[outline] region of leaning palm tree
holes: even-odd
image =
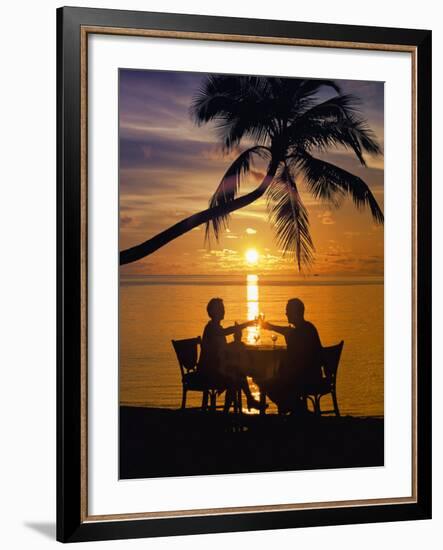
[[[358,208],[369,207],[375,223],[383,223],[383,214],[368,186],[361,178],[316,156],[337,147],[344,147],[354,153],[360,163],[365,166],[364,154],[379,155],[381,151],[373,133],[359,113],[358,100],[355,96],[343,94],[336,82],[329,80],[315,80],[246,76],[209,75],[193,98],[190,112],[197,125],[213,122],[225,153],[233,153],[245,147],[228,168],[210,201],[208,208],[185,219],[141,244],[120,253],[120,264],[130,263],[148,255],[177,237],[202,224],[206,224],[206,239],[212,232],[217,240],[223,229],[227,227],[231,213],[252,203],[262,197],[266,197],[270,221],[283,252],[292,254],[300,268],[313,260],[314,245],[310,234],[308,213],[298,189],[302,184],[315,198],[338,206],[345,195],[350,196]],[[260,184],[251,192],[240,196],[241,183],[258,158],[266,162],[265,174]],[[335,95],[324,101],[318,100],[320,88],[331,88]]]

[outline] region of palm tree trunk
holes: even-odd
[[[253,191],[234,200],[226,205],[206,209],[187,218],[186,218],[144,242],[140,244],[120,252],[120,266],[137,261],[151,254],[171,241],[191,230],[196,227],[209,221],[222,214],[227,214],[242,208],[252,203],[262,196],[274,178],[279,163],[276,161],[271,161],[266,174],[261,184]]]

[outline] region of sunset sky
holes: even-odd
[[[189,117],[189,106],[205,75],[201,73],[154,71],[140,71],[120,69],[120,250],[136,245],[192,214],[207,208],[209,200],[235,155],[223,156],[212,125],[197,127]],[[251,271],[273,275],[298,275],[298,269],[293,259],[283,258],[268,222],[266,199],[262,199],[232,214],[228,233],[224,233],[218,244],[213,240],[209,249],[204,242],[204,226],[195,229],[173,241],[150,256],[121,268],[121,274],[241,274]],[[383,226],[375,226],[368,210],[357,211],[350,200],[346,200],[339,209],[335,210],[317,201],[304,190],[302,182],[298,182],[302,197],[310,215],[311,232],[316,250],[314,263],[307,273],[334,276],[378,276],[383,274]],[[362,101],[360,108],[383,148],[383,82],[337,81],[343,92],[357,95]],[[336,149],[327,154],[317,155],[354,173],[366,181],[383,211],[383,157],[366,157],[368,167],[362,167],[349,151]],[[262,181],[259,163],[245,182],[242,192],[247,192]],[[324,100],[336,93],[327,89],[318,100]]]

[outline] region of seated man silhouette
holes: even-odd
[[[294,298],[287,302],[286,310],[289,326],[277,326],[262,320],[261,327],[281,334],[285,337],[287,348],[286,355],[275,377],[266,383],[263,388],[271,400],[276,403],[280,412],[308,413],[306,402],[303,396],[308,388],[319,383],[322,379],[321,362],[321,354],[322,346],[316,327],[304,318],[304,304],[300,299]]]
[[[246,377],[242,375],[234,370],[230,372],[225,369],[225,359],[228,348],[226,336],[240,331],[240,339],[242,329],[255,323],[255,321],[250,321],[225,328],[222,327],[221,322],[224,318],[225,312],[223,301],[221,298],[212,298],[207,305],[207,312],[210,319],[203,331],[200,357],[198,367],[198,372],[206,382],[221,391],[226,390],[226,395],[224,411],[228,412],[230,404],[234,398],[236,388],[241,388],[245,394],[247,399],[247,405],[249,409],[253,408],[260,409],[261,405],[252,395]]]

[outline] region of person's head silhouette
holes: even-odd
[[[224,318],[225,312],[223,301],[221,298],[212,298],[207,305],[207,311],[208,315],[212,320],[216,322],[220,322]]]
[[[286,310],[286,314],[289,323],[295,325],[299,324],[304,321],[304,305],[302,301],[297,298],[292,298],[287,303]]]

